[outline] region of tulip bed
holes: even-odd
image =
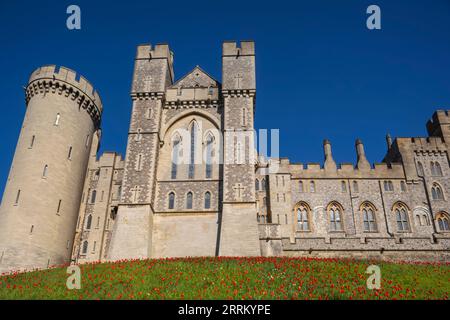
[[[189,258],[134,260],[111,263],[93,263],[80,265],[81,271],[81,290],[69,290],[66,286],[66,281],[69,276],[66,272],[67,266],[61,266],[46,270],[0,276],[0,299],[443,299],[447,300],[450,292],[450,264],[428,263],[416,264],[330,259],[290,258],[223,258]],[[381,270],[381,288],[377,290],[368,290],[366,283],[369,275],[365,273],[368,265],[377,264]]]

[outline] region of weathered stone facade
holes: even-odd
[[[50,105],[54,105],[50,92],[59,91],[55,81],[41,84],[31,79],[28,91],[29,106],[0,211],[0,271],[41,266],[71,261],[79,262],[140,258],[192,256],[309,256],[374,258],[392,260],[432,260],[448,261],[450,257],[449,203],[450,189],[449,149],[450,139],[450,111],[437,111],[427,125],[428,137],[387,139],[387,152],[383,161],[372,166],[366,158],[362,141],[355,142],[357,163],[335,164],[330,141],[324,140],[324,163],[297,164],[283,158],[267,160],[254,151],[254,122],[256,87],[254,42],[244,41],[239,44],[225,41],[222,56],[222,82],[215,80],[198,66],[178,81],[174,81],[173,56],[167,44],[138,46],[131,91],[132,113],[125,159],[115,153],[105,153],[97,158],[100,135],[98,128],[101,111],[98,95],[92,93],[92,87],[86,91],[84,80],[68,80],[95,103],[86,104],[82,94],[65,89],[65,99],[79,102],[88,112],[78,108],[64,110],[74,117],[71,131],[61,137],[43,125],[39,130],[68,144],[87,135],[86,148],[75,169],[67,167],[49,142],[32,157],[53,159],[52,165],[67,182],[51,193],[40,184],[26,182],[26,175],[33,176],[39,168],[25,168],[22,162],[26,159],[25,140],[30,139],[27,125],[47,116],[45,109],[34,114],[34,95],[41,95]],[[47,212],[60,197],[70,203],[70,213],[64,222],[57,222],[60,217],[51,215]],[[44,236],[37,221],[33,235],[28,234],[33,214],[27,215],[29,205],[34,205],[50,233]],[[17,204],[18,185],[23,185],[30,195],[22,194]],[[73,250],[62,253],[67,241]],[[12,229],[24,233],[11,236]],[[54,117],[55,110],[50,110],[48,117]],[[61,80],[61,73],[51,70]]]

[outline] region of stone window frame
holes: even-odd
[[[167,205],[167,209],[170,210],[175,210],[176,206],[176,195],[175,191],[169,191],[167,194],[167,200],[168,198]],[[173,194],[173,204],[171,209],[171,201],[170,196],[171,198],[171,194]]]
[[[383,188],[384,192],[389,192],[391,193],[395,191],[394,184],[392,180],[384,180],[383,184]]]
[[[435,201],[445,201],[446,199],[442,186],[437,182],[433,182],[431,188],[430,192],[431,190],[432,200]]]
[[[293,213],[296,218],[295,220],[296,222],[296,232],[306,233],[310,233],[314,231],[313,230],[311,218],[311,208],[307,202],[303,201],[298,201],[300,202],[297,202],[293,209]],[[307,229],[301,228],[299,228],[298,209],[299,211],[302,207],[306,212],[306,218],[305,220],[302,212],[301,225],[303,226],[306,221],[308,227]]]
[[[88,250],[88,242],[86,239],[84,242],[83,240],[82,247],[82,254],[86,255]]]
[[[343,193],[347,193],[347,184],[345,180],[341,180],[341,192]]]
[[[260,184],[259,179],[256,178],[255,181],[255,191],[260,191]]]
[[[443,211],[439,211],[441,212],[438,212],[435,219],[439,230],[439,232],[448,233],[450,232],[450,216],[447,212]]]
[[[212,206],[212,192],[210,190],[206,190],[204,193],[204,198],[203,200],[204,206],[203,206],[205,210],[210,210]],[[206,195],[209,194],[209,206],[207,209],[206,204],[206,198],[207,200]]]
[[[391,211],[394,216],[394,219],[396,227],[396,232],[401,233],[410,233],[412,232],[411,223],[411,217],[410,215],[411,211],[407,205],[404,202],[400,201],[396,201],[393,205]],[[407,229],[404,228],[404,223],[405,223],[404,219],[400,215],[400,221],[398,218],[398,213],[402,213],[401,209],[405,209],[404,210],[406,214],[406,219]],[[401,223],[402,227],[403,228],[399,228],[399,222]]]
[[[372,202],[368,201],[363,201],[359,207],[359,211],[361,215],[363,224],[362,225],[364,234],[365,233],[378,233],[379,231],[377,217],[377,211],[378,211],[376,207]],[[366,210],[368,209],[372,210],[373,218],[373,223],[375,227],[373,230],[371,227],[371,220],[366,221],[370,224],[369,225],[368,231],[366,228],[364,214],[364,210]]]
[[[423,165],[421,161],[417,161],[416,169],[417,171],[418,176],[424,176],[425,174],[424,166]]]
[[[328,228],[330,233],[345,233],[345,225],[343,217],[344,217],[344,209],[342,205],[337,201],[331,201],[327,206]],[[339,219],[336,219],[336,215],[333,221],[331,218],[331,209],[335,208],[333,209],[339,209],[338,214],[339,212]],[[331,229],[332,224],[336,225],[337,220],[340,224],[340,229]],[[335,212],[334,210],[333,213]]]
[[[310,180],[309,183],[309,191],[310,193],[314,193],[317,192],[316,184],[314,180]]]
[[[214,171],[213,167],[216,148],[216,141],[217,141],[216,137],[212,131],[211,130],[207,130],[203,138],[204,151],[205,159],[205,179],[213,179],[213,175]]]
[[[431,172],[431,176],[436,177],[442,177],[443,175],[442,167],[441,166],[439,162],[440,161],[430,161]]]
[[[188,190],[190,191],[186,192],[185,199],[185,209],[188,210],[193,210],[194,208],[194,192],[192,190]],[[189,193],[191,196],[190,205],[190,209],[189,206]]]

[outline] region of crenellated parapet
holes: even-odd
[[[77,102],[80,107],[86,110],[97,128],[100,126],[102,110],[102,103],[99,95],[90,82],[74,71],[65,67],[58,67],[54,65],[50,65],[37,68],[31,75],[26,90],[26,105],[34,96],[45,95],[49,93],[62,95]]]

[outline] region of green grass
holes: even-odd
[[[16,274],[0,277],[0,299],[448,299],[450,290],[450,264],[412,264],[328,259],[281,258],[187,258],[183,259],[158,259],[125,261],[113,263],[98,263],[81,265],[81,290],[68,290],[66,286],[67,275],[66,267]],[[369,275],[364,272],[370,264],[377,264],[381,269],[381,290],[367,290],[366,282]]]

